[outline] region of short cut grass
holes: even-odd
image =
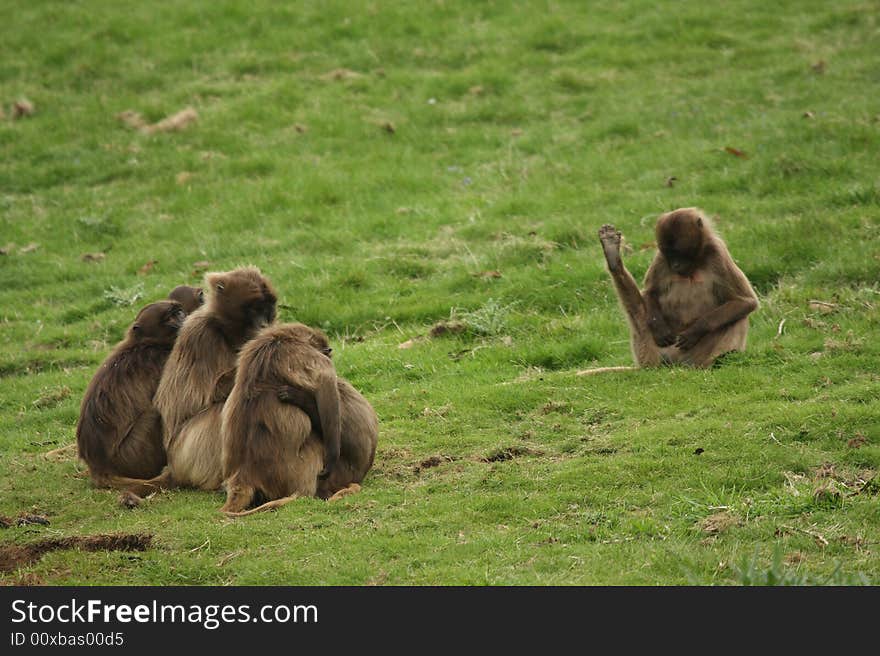
[[[688,584],[880,582],[878,335],[880,320],[880,121],[876,12],[862,1],[679,3],[491,2],[189,2],[178,5],[105,1],[3,3],[0,72],[4,116],[0,125],[0,515],[43,514],[50,523],[0,529],[0,545],[117,532],[154,536],[144,552],[54,550],[32,564],[0,573],[1,581],[55,584]],[[44,452],[72,442],[81,398],[90,378],[142,304],[162,298],[175,286],[250,262],[258,265],[279,290],[279,319],[317,325],[330,335],[337,369],[373,402],[382,423],[376,462],[360,493],[334,504],[308,499],[242,522],[221,518],[222,493],[163,492],[133,512],[117,507],[115,492],[93,489],[72,456],[46,459]],[[654,254],[653,225],[658,214],[682,206],[704,207],[761,297],[747,349],[711,371],[664,369],[578,378],[578,368],[630,364],[627,330],[603,263],[596,230],[608,221],[624,231],[626,265],[640,279]],[[130,109],[152,124],[187,107],[199,118],[181,131],[146,134],[115,118]],[[439,321],[461,321],[467,328],[425,338]],[[35,113],[13,119],[11,104],[24,97]]]

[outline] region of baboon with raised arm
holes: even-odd
[[[153,406],[153,399],[164,365],[170,354],[186,315],[179,302],[161,301],[143,307],[128,330],[125,339],[117,345],[92,378],[82,401],[76,432],[79,456],[87,463],[93,483],[100,486],[125,487],[128,479],[149,478],[158,474],[167,462],[163,445],[161,417]]]
[[[745,349],[749,324],[748,315],[759,307],[758,299],[745,275],[733,261],[725,244],[712,228],[708,219],[697,208],[682,208],[659,216],[656,226],[658,251],[646,274],[641,292],[621,260],[620,251],[621,233],[611,225],[602,226],[599,235],[610,274],[630,328],[632,351],[637,367],[647,367],[678,363],[698,367],[710,367],[721,354]],[[608,369],[597,369],[578,373],[592,373]]]
[[[169,463],[160,476],[142,483],[156,487],[184,486],[210,490],[219,488],[223,480],[221,456],[220,421],[222,406],[231,388],[239,349],[263,327],[274,321],[277,297],[268,279],[255,267],[246,267],[223,273],[208,273],[205,278],[209,300],[186,320],[165,367],[153,401],[163,420],[163,440]]]

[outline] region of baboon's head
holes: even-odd
[[[324,332],[301,323],[289,323],[279,327],[279,333],[288,339],[308,345],[329,358],[332,358],[332,348],[330,347],[329,340]]]
[[[203,305],[205,298],[202,288],[184,285],[180,285],[172,290],[169,294],[168,298],[180,303],[187,314],[190,314]]]
[[[222,273],[210,273],[206,275],[206,285],[209,291],[209,310],[226,323],[242,330],[247,336],[251,336],[261,328],[272,323],[275,319],[277,296],[269,280],[263,275],[257,267],[245,267]]]
[[[178,301],[160,301],[146,306],[139,312],[134,322],[129,329],[128,334],[129,339],[141,343],[152,343],[173,346],[179,330],[186,316],[186,312]]]
[[[309,340],[311,346],[329,358],[332,358],[332,349],[330,346],[329,341],[325,333],[317,329],[311,329],[312,333]]]
[[[674,273],[684,276],[690,275],[704,263],[706,248],[710,240],[711,229],[707,220],[697,208],[681,208],[660,216],[656,225],[656,237],[659,250]]]

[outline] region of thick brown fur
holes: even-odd
[[[360,489],[359,484],[373,464],[378,438],[378,417],[369,402],[346,380],[337,377],[341,416],[340,453],[338,461],[330,475],[319,479],[317,495],[321,498],[332,499],[344,496],[346,490]],[[313,431],[321,431],[322,416],[314,394],[307,389],[296,385],[288,385],[280,389],[278,395],[280,400],[298,407],[309,415]],[[331,350],[328,345],[317,340],[312,345],[330,357]]]
[[[158,474],[167,462],[162,440],[161,418],[153,406],[153,397],[158,385],[163,367],[170,354],[186,314],[177,301],[162,301],[145,306],[139,313],[123,341],[119,343],[94,375],[83,398],[76,432],[79,455],[87,463],[93,483],[102,486],[124,486],[126,478],[149,478]]]
[[[319,480],[318,493],[319,498],[337,498],[347,490],[359,489],[359,485],[373,464],[378,438],[378,419],[375,411],[369,402],[346,380],[338,377],[337,382],[339,391],[341,418],[341,445],[338,463],[328,477]]]
[[[267,499],[273,508],[283,504],[273,502],[318,494],[318,476],[332,476],[336,469],[340,448],[340,399],[335,369],[325,350],[329,351],[325,335],[302,324],[294,323],[271,326],[262,331],[242,349],[238,362],[235,384],[222,412],[223,466],[227,496],[223,511],[232,514],[244,511],[258,498]],[[309,416],[300,408],[279,399],[279,389],[292,384],[309,392],[315,401],[321,432],[313,431]]]
[[[172,290],[168,296],[169,299],[174,300],[180,303],[187,314],[191,314],[204,304],[204,293],[202,288],[185,285],[180,285]]]
[[[605,225],[598,231],[608,268],[630,327],[632,352],[637,366],[644,367],[681,363],[697,367],[708,367],[724,352],[745,350],[748,328],[748,315],[758,308],[758,299],[746,277],[733,261],[726,246],[698,208],[682,208],[659,216],[656,227],[658,251],[646,274],[641,292],[620,258],[620,232],[610,225]]]
[[[143,483],[157,487],[183,486],[211,490],[219,488],[223,480],[221,458],[220,423],[221,412],[232,378],[239,349],[264,326],[274,321],[276,296],[271,284],[256,267],[246,267],[223,273],[208,273],[205,278],[208,295],[207,303],[187,318],[164,369],[153,401],[163,420],[163,440],[169,464],[158,477]]]

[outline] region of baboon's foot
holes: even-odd
[[[141,497],[130,491],[124,491],[119,497],[118,501],[120,506],[127,509],[133,509],[139,506],[143,499]]]
[[[328,502],[332,502],[340,499],[346,496],[358,493],[361,489],[360,485],[356,483],[353,483],[348,486],[339,490],[330,497],[328,498]]]
[[[255,494],[254,488],[247,486],[242,486],[231,484],[227,480],[227,498],[225,504],[219,511],[229,515],[233,515],[244,511],[252,504]]]
[[[620,255],[621,233],[613,225],[605,224],[599,229],[599,236],[609,270],[616,271],[622,267],[622,263]]]

